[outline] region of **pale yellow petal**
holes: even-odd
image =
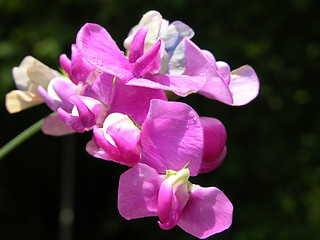
[[[6,94],[6,98],[5,103],[6,101],[6,107],[9,113],[16,113],[36,105],[43,103],[43,101],[41,97],[37,94],[32,93],[32,92],[18,90],[14,90]]]

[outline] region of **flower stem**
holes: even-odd
[[[14,149],[24,142],[26,140],[32,136],[39,131],[44,120],[45,119],[41,119],[22,132],[2,147],[1,146],[0,153],[0,160],[4,157]]]

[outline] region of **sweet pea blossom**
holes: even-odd
[[[118,209],[120,214],[127,220],[145,217],[158,216],[160,221],[158,223],[161,228],[167,230],[172,228],[177,225],[185,231],[198,238],[203,239],[215,234],[223,231],[229,228],[232,222],[232,218],[233,208],[232,204],[222,191],[214,187],[203,187],[193,184],[188,181],[190,174],[188,167],[177,171],[168,170],[165,175],[159,174],[157,170],[145,164],[139,163],[132,168],[128,170],[120,176],[118,192]]]
[[[145,120],[142,124],[138,126],[130,119],[126,116],[117,113],[111,114],[107,117],[102,128],[95,127],[93,130],[94,136],[87,146],[87,151],[94,156],[100,158],[113,161],[130,166],[133,166],[139,162],[144,163],[156,169],[163,174],[167,169],[178,170],[189,162],[189,168],[192,176],[199,173],[203,152],[203,132],[200,119],[196,112],[189,106],[183,103],[177,102],[170,102],[156,99],[150,100],[150,107]]]
[[[47,88],[51,80],[58,78],[63,78],[62,74],[55,70],[50,68],[31,56],[26,56],[22,61],[19,67],[14,67],[12,71],[13,76],[17,89],[7,93],[6,98],[6,106],[7,110],[11,113],[15,113],[39,104],[43,103],[43,100],[38,93],[37,88],[38,86],[42,86],[45,88]]]
[[[126,85],[130,85],[146,87],[156,89],[168,90],[173,92],[180,96],[185,96],[200,89],[205,84],[205,77],[200,75],[194,76],[162,74],[158,73],[161,68],[161,60],[164,50],[163,40],[159,39],[147,52],[144,52],[145,40],[148,30],[147,26],[140,28],[135,35],[131,43],[130,52],[128,58],[122,53],[108,32],[102,27],[96,24],[86,23],[80,30],[77,35],[76,44],[81,56],[88,62],[99,70],[117,77],[123,81]]]

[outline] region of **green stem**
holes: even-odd
[[[0,149],[0,160],[4,157],[14,149],[24,142],[26,140],[32,136],[39,131],[44,120],[45,119],[41,119],[22,132],[6,144]]]

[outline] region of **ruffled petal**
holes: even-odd
[[[76,40],[76,44],[81,55],[84,59],[94,66],[102,71],[116,76],[125,81],[126,81],[134,77],[132,73],[133,71],[133,66],[120,50],[108,32],[102,27],[96,24],[88,23],[82,27],[78,33]]]
[[[232,105],[233,101],[232,95],[227,84],[223,79],[223,77],[219,74],[218,70],[215,66],[211,64],[212,60],[208,60],[207,55],[208,54],[204,54],[202,50],[197,47],[194,43],[187,39],[185,39],[185,63],[186,65],[184,74],[188,75],[193,76],[205,75],[206,79],[205,85],[200,89],[199,93],[209,98],[217,100],[227,104]]]
[[[244,105],[250,102],[251,101],[258,95],[259,91],[260,83],[259,85],[259,80],[254,70],[251,66],[247,65],[246,65],[232,71],[231,74],[231,78],[229,86],[231,92],[233,96],[233,105],[238,106]]]
[[[203,132],[201,123],[198,115],[191,107],[184,103],[176,102],[169,102],[155,99],[151,100],[149,112],[145,121],[142,126],[140,139],[141,161],[154,168],[159,172],[162,173],[169,169],[177,171],[181,169],[189,162],[189,168],[192,176],[198,174],[203,152]]]
[[[37,91],[37,88],[34,89],[35,86],[39,86],[33,84],[29,89],[29,91],[13,90],[6,94],[5,101],[6,108],[10,114],[15,113],[16,113],[26,109],[40,104],[44,102],[42,98],[40,96]]]
[[[157,216],[157,201],[159,189],[161,184],[163,180],[156,170],[144,164],[139,163],[132,168],[128,170],[120,176],[118,194],[118,209],[121,216],[128,220],[132,219],[145,217],[152,216]]]
[[[197,185],[193,185],[193,189],[189,193],[190,196],[187,204],[180,215],[177,225],[181,227],[185,231],[192,235],[201,239],[207,238],[212,235],[223,231],[229,228],[232,222],[233,207],[232,204],[222,191],[214,187],[204,188]]]

